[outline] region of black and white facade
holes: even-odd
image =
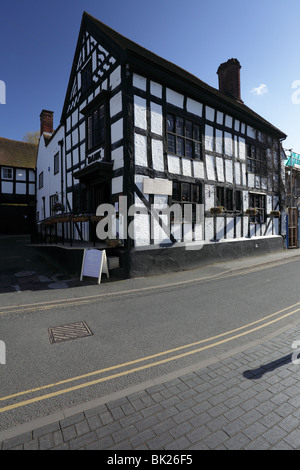
[[[129,275],[146,274],[190,267],[225,254],[237,255],[260,245],[272,249],[282,244],[283,226],[276,210],[282,212],[284,155],[280,142],[287,136],[242,103],[240,95],[239,73],[240,65],[234,58],[219,67],[219,91],[179,68],[120,35],[84,12],[59,129],[54,132],[51,128],[41,132],[37,164],[37,208],[39,225],[47,224],[55,214],[54,207],[57,202],[62,204],[62,214],[91,216],[101,204],[111,204],[115,211],[117,229],[123,244],[116,249]],[[95,226],[86,219],[81,225],[72,225],[72,234],[76,239],[88,241],[95,238]],[[167,211],[173,204],[181,205],[183,215],[186,204],[191,208],[189,224],[175,217],[168,218]],[[127,214],[121,211],[121,197],[126,198]],[[71,230],[71,225],[64,225],[64,236]],[[62,229],[63,222],[57,225],[58,234]],[[130,224],[130,235],[126,232]]]

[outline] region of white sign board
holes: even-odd
[[[172,195],[172,181],[156,179],[147,178],[143,178],[143,190],[144,194],[151,194],[168,195]]]
[[[108,264],[105,250],[101,251],[96,249],[86,249],[84,250],[81,273],[80,280],[82,282],[83,276],[94,277],[98,279],[98,284],[100,284],[101,280],[102,273],[105,273],[109,278]]]

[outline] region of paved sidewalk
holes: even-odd
[[[253,344],[245,350],[239,350],[218,362],[200,365],[194,370],[183,370],[176,376],[165,377],[161,382],[143,384],[140,388],[125,391],[117,396],[105,397],[98,401],[72,409],[65,410],[60,413],[0,434],[0,449],[41,450],[52,449],[56,450],[71,449],[120,451],[125,450],[167,450],[185,451],[219,449],[233,450],[244,449],[251,450],[300,449],[300,366],[292,362],[292,354],[297,351],[292,348],[292,343],[300,338],[300,325],[295,324],[288,330],[280,330],[277,335],[269,336],[263,344]]]
[[[85,277],[81,282],[78,276],[74,276],[59,272],[58,268],[40,257],[30,245],[30,235],[0,235],[0,257],[1,261],[0,270],[0,295],[3,294],[28,291],[45,291],[94,285],[96,280]],[[102,281],[107,282],[106,277]]]

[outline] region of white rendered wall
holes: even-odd
[[[50,216],[50,196],[57,193],[59,202],[61,202],[66,206],[65,195],[61,195],[61,148],[58,142],[64,138],[64,128],[62,125],[49,143],[46,148],[43,135],[40,140],[38,149],[36,177],[37,179],[37,212],[39,212],[39,220],[44,220],[43,201],[42,197],[45,197],[45,212],[46,218]],[[59,172],[54,176],[54,156],[59,152]],[[42,171],[44,175],[44,183],[43,188],[39,189],[39,176]],[[65,162],[64,152],[62,158]]]

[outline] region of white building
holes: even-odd
[[[51,127],[52,112],[43,111],[41,115],[41,135],[37,164],[37,207],[40,232],[54,226],[57,234],[65,240],[96,240],[96,224],[90,218],[102,204],[110,204],[115,212],[122,244],[113,250],[129,277],[192,267],[218,259],[279,249],[283,247],[281,220],[273,211],[282,211],[281,202],[284,191],[282,183],[284,154],[280,143],[287,136],[246,106],[240,97],[240,63],[234,58],[218,67],[219,91],[189,73],[152,53],[114,31],[84,12],[59,128],[54,133]],[[186,225],[181,217],[169,218],[162,212],[174,204],[191,207],[191,219]],[[62,204],[62,214],[75,219],[57,223],[56,201]],[[75,215],[85,215],[85,222],[76,222]],[[97,235],[101,234],[102,225],[98,223]]]

